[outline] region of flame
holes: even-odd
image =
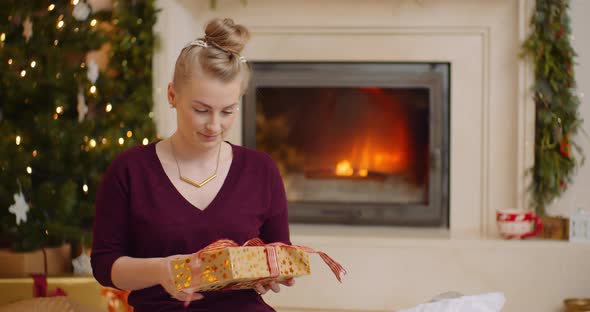
[[[338,176],[352,176],[354,172],[350,162],[346,160],[341,160],[343,161],[338,162],[336,166],[335,173]]]
[[[307,162],[304,169],[309,176],[324,178],[334,177],[365,178],[375,179],[395,175],[413,174],[419,164],[424,161],[422,149],[427,148],[428,132],[421,127],[428,115],[422,112],[425,108],[412,106],[414,100],[424,104],[422,91],[401,91],[385,89],[377,87],[362,87],[350,98],[338,98],[345,102],[342,109],[336,108],[333,97],[326,95],[319,99],[328,103],[320,110],[322,118],[335,122],[333,127],[325,130],[319,124],[311,127],[318,136],[317,140],[301,143],[308,154],[313,156],[313,161]]]
[[[394,146],[380,142],[372,142],[370,137],[365,136],[357,138],[357,142],[361,140],[362,144],[352,144],[351,152],[346,155],[341,155],[342,158],[336,163],[334,171],[337,176],[354,176],[367,177],[370,171],[390,174],[405,170],[409,164],[408,146],[401,144]],[[405,131],[401,131],[401,138],[397,141],[401,143],[406,143]]]

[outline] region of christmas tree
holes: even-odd
[[[90,245],[93,219],[95,194],[103,174],[110,163],[120,152],[134,145],[147,144],[155,138],[155,129],[152,119],[152,75],[151,67],[155,38],[152,30],[157,14],[153,0],[115,1],[109,11],[94,12],[90,4],[82,0],[61,1],[35,0],[3,0],[0,19],[0,145],[0,244],[24,251],[70,242]],[[106,55],[106,61],[101,61],[98,55]],[[93,51],[102,50],[102,54]]]

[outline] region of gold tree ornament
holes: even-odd
[[[26,42],[29,42],[30,39],[33,35],[33,24],[29,17],[28,17],[24,20],[23,25],[23,37],[25,38]]]

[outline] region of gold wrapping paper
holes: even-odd
[[[190,268],[191,261],[189,257],[174,259],[170,264],[171,272],[175,284],[179,290],[191,287],[195,292],[201,292],[225,289],[246,289],[251,288],[262,279],[271,279],[277,281],[283,281],[289,278],[302,276],[311,274],[308,254],[302,250],[295,248],[280,246],[275,246],[276,254],[279,271],[279,275],[275,278],[271,278],[271,274],[264,246],[249,246],[247,247],[231,247],[198,253],[201,263],[201,280],[193,283]]]

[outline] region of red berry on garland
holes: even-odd
[[[557,34],[557,40],[559,41],[562,37],[564,33],[564,29],[562,26]]]
[[[570,144],[566,141],[565,140],[560,142],[560,153],[564,156],[569,158],[570,156],[570,152],[571,148]]]

